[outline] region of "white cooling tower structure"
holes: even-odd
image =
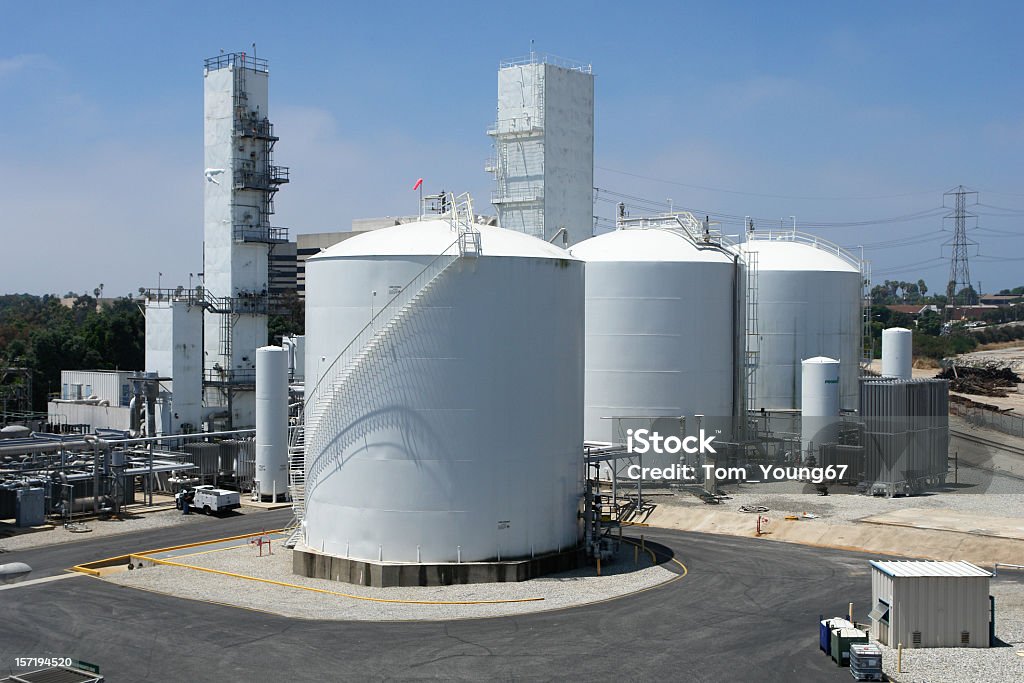
[[[913,361],[912,340],[912,330],[897,327],[883,330],[882,335],[882,377],[905,380],[912,380],[912,365]]]
[[[255,404],[256,432],[255,439],[255,479],[261,496],[283,496],[288,490],[288,362],[286,349],[279,347],[267,346],[256,349]]]
[[[583,352],[584,264],[556,246],[518,232],[468,223],[470,211],[373,231],[341,242],[306,262],[305,544],[311,549],[342,558],[383,563],[445,563],[516,559],[572,548],[578,542],[578,512],[582,491]]]
[[[821,444],[834,442],[836,438],[840,408],[840,389],[841,361],[825,357],[816,357],[801,361],[801,393],[802,397],[801,420],[801,436],[802,452],[806,455],[814,455]]]
[[[841,360],[840,408],[855,410],[858,405],[858,379],[862,354],[861,342],[863,333],[862,292],[864,279],[861,261],[844,249],[810,235],[797,232],[785,232],[780,234],[754,234],[736,248],[744,254],[749,267],[756,269],[756,342],[757,367],[750,405],[754,410],[792,410],[800,408],[800,364],[802,359],[824,356]]]
[[[621,441],[613,432],[614,417],[673,417],[703,415],[712,418],[732,418],[737,384],[734,375],[737,358],[742,356],[742,317],[737,323],[737,296],[738,268],[735,255],[718,246],[699,243],[682,231],[654,227],[620,229],[588,239],[572,248],[572,255],[586,262],[586,286],[585,437],[592,441]]]
[[[493,140],[495,154],[485,168],[495,176],[495,188],[492,198],[500,226],[529,234],[560,245],[572,245],[592,236],[594,203],[594,78],[590,65],[530,53],[527,57],[501,63],[498,75],[497,119],[487,132]]]

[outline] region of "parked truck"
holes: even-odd
[[[181,509],[182,505],[189,504],[192,509],[200,510],[205,514],[219,513],[241,508],[239,492],[215,488],[211,485],[202,485],[189,489],[184,489],[176,495],[177,508]],[[190,490],[194,496],[188,496]],[[186,502],[191,497],[191,503]]]

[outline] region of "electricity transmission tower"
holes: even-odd
[[[961,185],[943,194],[945,207],[952,203],[951,212],[944,217],[944,221],[953,221],[953,238],[949,241],[945,242],[943,246],[951,246],[951,253],[949,277],[947,288],[947,317],[955,314],[955,307],[976,303],[971,301],[970,291],[971,283],[968,259],[968,246],[977,246],[976,242],[967,237],[967,221],[976,219],[976,215],[968,213],[966,209],[969,196],[974,195],[973,203],[977,203],[977,192],[971,191]]]

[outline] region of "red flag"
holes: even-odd
[[[412,189],[416,190],[420,188],[423,182],[423,178],[419,178],[414,185]]]

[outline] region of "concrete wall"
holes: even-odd
[[[182,424],[188,424],[198,431],[202,417],[202,373],[203,369],[202,340],[203,311],[197,306],[191,306],[185,301],[164,301],[147,301],[146,312],[146,371],[154,372],[163,377],[171,377],[172,381],[161,383],[171,395],[165,397],[160,423],[164,433],[180,433]]]
[[[591,237],[593,232],[594,98],[594,80],[591,74],[547,64],[545,68],[545,142],[544,213],[545,239],[551,239],[562,226],[569,231],[569,244],[575,244]]]

